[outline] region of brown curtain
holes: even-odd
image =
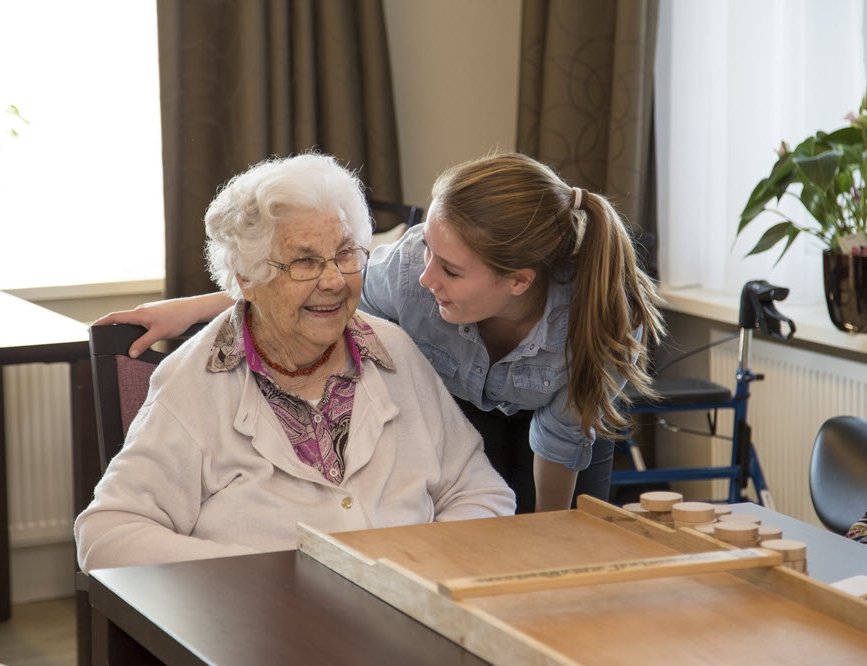
[[[518,124],[518,149],[556,168],[568,183],[606,194],[634,227],[655,232],[655,197],[652,112],[653,70],[659,0],[524,0]]]
[[[172,297],[202,293],[214,289],[205,269],[203,213],[222,182],[272,154],[282,156],[314,148],[334,155],[355,170],[378,199],[402,201],[397,140],[385,23],[381,0],[157,0],[158,16],[166,228],[166,295]]]

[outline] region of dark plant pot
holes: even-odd
[[[838,254],[825,250],[823,254],[823,269],[825,296],[830,318],[838,329],[848,332],[867,332],[867,257]]]

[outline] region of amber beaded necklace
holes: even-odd
[[[245,318],[251,341],[256,352],[267,365],[279,373],[290,377],[307,376],[311,374],[329,360],[336,346],[337,342],[332,343],[325,351],[319,359],[309,366],[295,370],[290,370],[270,359],[259,346],[253,333],[250,308],[245,312]]]

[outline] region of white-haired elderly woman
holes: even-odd
[[[195,559],[294,548],[298,520],[328,532],[511,514],[516,506],[513,493],[486,460],[481,438],[459,410],[436,373],[400,327],[357,312],[372,226],[360,181],[328,155],[308,154],[263,162],[231,180],[214,199],[205,215],[210,270],[215,281],[239,300],[164,361],[154,373],[146,402],[132,425],[122,451],[112,461],[96,489],[93,502],[74,522],[81,569]]]

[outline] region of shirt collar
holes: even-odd
[[[568,333],[568,318],[573,287],[572,283],[564,284],[553,282],[549,289],[543,314],[527,338],[535,340],[539,347],[548,351],[563,351]]]
[[[265,370],[260,359],[253,348],[245,329],[244,316],[247,302],[242,299],[237,302],[217,332],[208,358],[207,369],[212,372],[221,372],[233,370],[246,358],[252,371],[261,373]],[[355,314],[346,327],[345,334],[354,364],[359,375],[362,367],[361,361],[367,358],[386,370],[395,371],[394,362],[371,326],[360,315]]]

